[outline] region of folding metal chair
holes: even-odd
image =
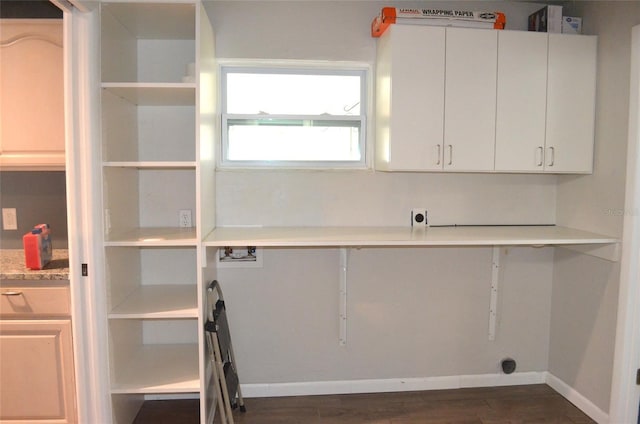
[[[220,413],[222,424],[234,424],[232,411],[239,406],[242,413],[246,411],[241,393],[228,324],[224,300],[220,286],[217,280],[213,280],[207,290],[207,309],[208,319],[205,325],[205,334],[209,351],[212,357],[212,364],[218,408]]]

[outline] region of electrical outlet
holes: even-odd
[[[179,227],[183,228],[187,228],[192,227],[192,214],[191,210],[180,210],[179,213]]]
[[[423,228],[428,226],[427,211],[425,208],[416,208],[411,210],[411,223],[412,227],[419,227]]]
[[[17,216],[15,208],[2,208],[2,212],[3,230],[17,230]]]

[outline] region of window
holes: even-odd
[[[296,69],[233,67],[222,67],[222,166],[256,166],[332,168],[364,168],[366,164],[365,142],[366,116],[366,73],[364,69]]]

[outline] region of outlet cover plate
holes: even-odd
[[[2,208],[2,214],[3,230],[17,230],[17,219],[16,208]]]
[[[180,210],[179,213],[179,227],[182,228],[189,228],[193,226],[192,223],[192,214],[191,210]]]
[[[411,223],[412,227],[424,228],[428,226],[428,217],[426,208],[415,208],[411,210]]]

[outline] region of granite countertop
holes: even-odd
[[[68,250],[64,249],[55,249],[54,247],[52,261],[42,270],[30,270],[25,267],[25,257],[23,249],[0,249],[0,279],[5,280],[69,280],[69,269]]]

